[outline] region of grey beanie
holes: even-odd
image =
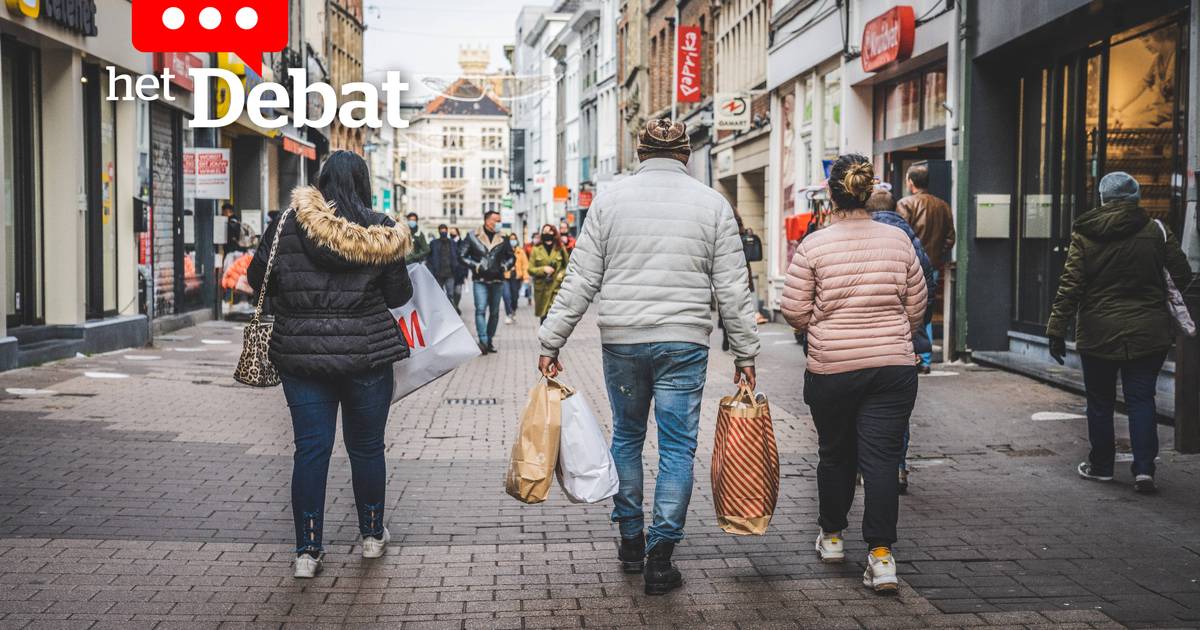
[[[1115,171],[1104,176],[1099,182],[1099,191],[1101,203],[1107,203],[1113,201],[1128,199],[1136,202],[1140,200],[1140,187],[1136,180],[1127,173],[1120,171]]]

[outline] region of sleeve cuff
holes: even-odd
[[[559,350],[548,346],[543,343],[541,345],[541,349],[540,356],[544,356],[556,359],[559,354]]]
[[[735,365],[737,368],[750,367],[755,367],[755,357],[747,357],[745,358],[735,358]]]

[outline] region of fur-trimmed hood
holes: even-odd
[[[376,224],[364,226],[340,216],[315,186],[296,187],[292,194],[291,207],[295,209],[296,219],[306,250],[310,257],[324,264],[337,267],[350,266],[380,266],[403,261],[412,248],[412,236],[407,226],[397,224],[382,214],[373,215],[379,220]]]

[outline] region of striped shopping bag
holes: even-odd
[[[780,478],[779,459],[768,402],[764,394],[756,394],[742,383],[736,395],[723,398],[720,402],[712,464],[712,485],[719,526],[728,533],[740,535],[761,535],[766,532],[778,499]]]

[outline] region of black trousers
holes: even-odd
[[[809,406],[818,435],[819,461],[817,471],[819,498],[819,524],[824,532],[840,532],[846,528],[856,489],[856,474],[862,472],[865,502],[862,526],[863,537],[870,547],[890,547],[895,543],[898,514],[898,467],[903,457],[903,440],[915,402],[918,388],[918,379],[916,366],[894,366],[860,370],[838,374],[821,375],[805,372],[805,401]]]

